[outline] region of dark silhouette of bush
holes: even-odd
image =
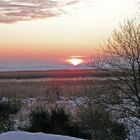
[[[46,111],[42,108],[37,108],[36,110],[31,112],[30,115],[30,126],[27,128],[24,129],[27,130],[31,132],[39,132],[50,133],[52,131],[51,118],[50,113]]]
[[[18,103],[17,105],[17,102],[11,101],[0,101],[0,133],[8,131],[14,130],[14,125],[15,123],[13,119],[13,115],[17,113],[19,110],[20,104]]]
[[[58,108],[56,109],[52,109],[51,112],[51,123],[53,127],[53,133],[60,134],[66,134],[67,132],[67,128],[69,127],[70,119],[70,115],[65,112],[63,108]]]
[[[111,114],[104,108],[98,106],[92,107],[92,106],[88,108],[87,109],[80,113],[81,122],[83,129],[84,130],[88,130],[88,132],[91,136],[91,139],[96,140],[125,140],[127,137],[129,131],[128,130],[125,126],[114,119],[113,119]]]
[[[66,135],[67,135],[80,138],[89,139],[91,138],[90,134],[82,129],[81,130],[81,126],[79,122],[73,122],[69,125],[70,126],[66,128],[67,132]]]
[[[30,126],[27,128],[23,130],[26,130],[32,132],[39,132],[50,133],[54,134],[67,135],[82,138],[88,138],[88,136],[80,130],[78,123],[72,121],[71,118],[70,114],[66,113],[64,109],[56,107],[54,110],[54,108],[49,111],[46,110],[42,108],[39,108],[34,111],[33,110],[30,114]]]

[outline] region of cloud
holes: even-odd
[[[14,23],[20,21],[29,20],[45,18],[56,16],[57,16],[63,13],[63,7],[66,6],[74,4],[78,2],[78,0],[55,0],[57,1],[51,0],[1,0],[0,3],[0,23]],[[66,1],[68,2],[65,2]]]

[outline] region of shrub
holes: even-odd
[[[50,86],[46,88],[44,94],[47,100],[51,102],[55,102],[55,101],[60,99],[61,88],[57,86],[53,85],[50,85]]]
[[[19,110],[19,104],[18,104],[13,101],[1,101],[0,104],[0,132],[4,132],[14,130],[14,123],[15,125],[13,118],[12,118],[14,114],[16,114]]]
[[[52,131],[51,124],[51,118],[50,113],[46,111],[42,108],[37,108],[36,110],[31,112],[30,115],[30,124],[29,128],[25,128],[29,131],[34,132],[41,132],[48,133]]]
[[[70,115],[66,113],[64,109],[62,108],[58,108],[56,109],[52,109],[51,112],[51,123],[53,127],[53,133],[60,134],[66,134],[67,132],[67,128],[69,127],[70,121]]]
[[[31,132],[39,132],[50,133],[54,134],[67,135],[82,138],[88,138],[86,134],[81,131],[79,126],[78,123],[72,121],[71,118],[70,114],[66,113],[64,109],[62,108],[54,108],[50,110],[52,111],[48,111],[42,108],[38,108],[30,113],[30,126],[27,128],[25,129]]]
[[[93,140],[125,140],[127,138],[128,130],[124,125],[119,123],[115,120],[114,120],[109,112],[104,108],[97,106],[93,107],[91,106],[87,108],[87,110],[82,111],[80,114],[81,123],[83,130],[87,131],[88,129],[88,132]]]

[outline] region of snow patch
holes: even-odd
[[[55,135],[51,134],[39,133],[41,132],[37,133],[22,132],[18,131],[10,131],[12,132],[2,133],[0,136],[0,140],[82,140],[82,139],[70,137],[68,136]]]

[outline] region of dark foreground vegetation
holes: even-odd
[[[20,107],[19,106],[19,102],[18,105],[16,101],[9,102],[11,101],[6,100],[8,101],[1,101],[0,104],[0,130],[1,134],[3,132],[11,131],[14,130],[14,123],[15,125],[14,119],[14,115],[19,111]]]
[[[38,107],[31,111],[30,110],[28,123],[25,123],[23,127],[17,128],[19,129],[17,130],[22,130],[30,132],[41,132],[54,134],[65,135],[81,138],[87,139],[102,140],[124,140],[126,139],[128,134],[128,130],[123,124],[116,121],[112,118],[111,114],[104,109],[96,106],[92,111],[90,110],[86,110],[86,112],[82,111],[76,115],[78,119],[75,118],[69,113],[64,110],[64,108],[60,107],[51,108],[48,110],[42,107]],[[18,112],[20,109],[19,103],[15,102],[3,101],[0,104],[0,133],[15,130],[17,129],[15,126],[15,121],[14,117]]]

